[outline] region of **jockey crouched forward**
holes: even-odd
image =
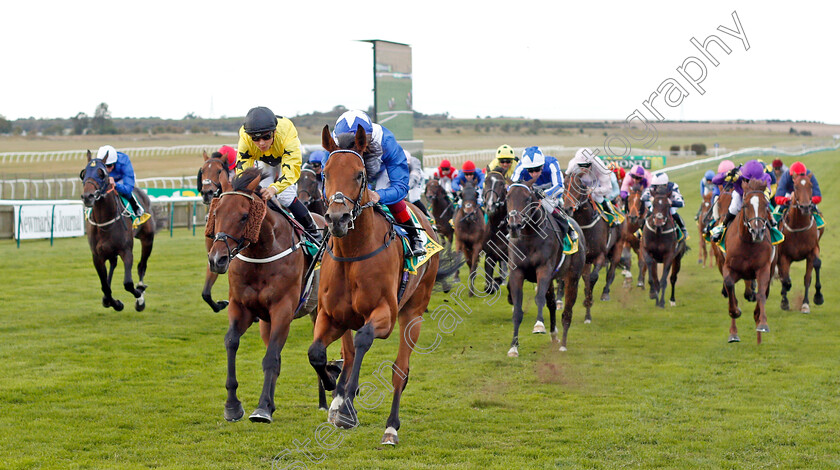
[[[136,199],[133,193],[135,185],[135,174],[128,155],[121,152],[117,152],[113,146],[106,145],[99,148],[97,154],[97,158],[103,161],[109,174],[109,180],[119,194],[127,200],[133,209],[135,216],[132,227],[137,228],[149,219],[151,215],[145,212],[143,208]]]
[[[472,161],[468,160],[463,164],[462,169],[452,181],[451,187],[453,192],[456,196],[456,200],[459,201],[458,205],[460,205],[460,197],[458,197],[461,190],[461,186],[467,182],[473,183],[477,192],[477,202],[479,206],[483,206],[483,196],[482,191],[485,178],[484,174],[480,171],[477,171],[475,164]]]
[[[789,171],[782,174],[776,189],[774,200],[777,206],[787,206],[789,203],[794,192],[794,184],[793,177],[797,175],[804,175],[809,177],[812,187],[812,204],[815,206],[821,202],[821,191],[815,175],[801,162],[797,161],[790,166]]]
[[[587,148],[581,148],[576,153],[574,157],[569,161],[566,173],[568,175],[575,171],[584,173],[581,180],[588,188],[592,188],[591,193],[594,201],[599,204],[604,211],[613,214],[613,220],[620,220],[614,208],[611,201],[620,195],[620,188],[615,178],[615,174],[607,167],[599,157],[595,155]]]
[[[547,212],[553,215],[564,235],[568,234],[572,240],[576,240],[578,236],[576,231],[570,229],[566,214],[558,206],[558,198],[562,196],[564,189],[562,172],[559,164],[555,158],[550,156],[545,156],[536,145],[525,149],[519,163],[515,169],[512,181],[516,183],[536,179],[532,187],[537,195],[541,196],[540,203]]]
[[[398,143],[392,132],[379,124],[373,123],[365,112],[357,110],[349,110],[339,117],[334,128],[334,138],[338,144],[341,134],[354,135],[360,126],[365,131],[368,141],[368,145],[363,157],[368,183],[373,192],[372,200],[388,207],[397,222],[402,225],[410,239],[410,257],[417,257],[426,253],[421,237],[411,221],[407,206],[404,200],[408,195],[410,172],[406,153]]]
[[[729,172],[717,174],[712,182],[716,184],[723,184],[734,179],[734,186],[731,201],[728,210],[720,224],[711,229],[710,232],[712,241],[716,242],[720,240],[725,228],[737,215],[743,204],[743,196],[744,188],[750,180],[755,179],[765,180],[767,187],[765,194],[770,190],[771,178],[764,170],[764,165],[755,160],[751,160],[739,168],[733,168]],[[774,219],[770,216],[768,221],[772,226]]]
[[[238,157],[235,169],[237,175],[261,161],[263,173],[268,175],[260,182],[261,189],[260,194],[265,201],[276,197],[276,201],[289,210],[293,216],[314,239],[320,243],[322,236],[308,210],[297,198],[297,181],[300,175],[302,161],[299,138],[293,123],[289,119],[277,116],[267,107],[256,107],[248,111],[244,124],[239,130]]]
[[[660,186],[667,186],[667,190],[670,194],[669,199],[671,206],[670,210],[672,217],[682,232],[684,237],[688,235],[684,222],[676,210],[684,206],[684,200],[676,183],[670,182],[667,173],[662,172],[654,175],[650,185],[642,194],[641,199],[646,203],[649,214],[652,209],[652,203],[651,192],[656,190]]]

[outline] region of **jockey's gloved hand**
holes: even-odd
[[[534,187],[533,191],[538,198],[543,199],[546,197],[545,192],[542,188],[538,187]]]

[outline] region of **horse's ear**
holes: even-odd
[[[229,178],[219,178],[220,185],[223,192],[229,192],[232,190],[232,186],[230,182]],[[259,181],[259,179],[256,180]]]
[[[525,182],[523,183],[530,188],[532,188],[536,181],[536,178],[531,178],[531,179]]]
[[[205,162],[210,158],[206,151],[207,150],[203,150],[203,158]]]
[[[90,150],[88,148],[86,155],[88,163],[92,158],[92,154]]]
[[[105,169],[103,168],[98,168],[98,173],[100,177],[100,178],[104,180],[108,178],[108,175]]]
[[[330,153],[338,149],[338,148],[331,134],[329,129],[329,125],[325,125],[322,131],[322,146],[326,151]]]
[[[360,125],[357,129],[355,136],[355,143],[354,150],[360,154],[363,154],[365,149],[367,148],[367,135],[364,129]]]
[[[261,178],[254,178],[254,180],[247,186],[248,190],[249,190],[253,192],[257,190],[261,181]]]

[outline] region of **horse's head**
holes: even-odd
[[[478,193],[477,189],[473,183],[467,180],[462,186],[461,193],[462,209],[465,218],[468,217],[472,217],[477,213],[478,207]]]
[[[795,175],[793,178],[794,188],[793,197],[791,202],[791,206],[796,208],[806,214],[810,214],[812,206],[812,185],[810,177],[807,175]]]
[[[260,196],[258,189],[262,175],[258,169],[252,168],[244,171],[229,182],[227,178],[220,178],[222,192],[219,197],[212,200],[204,235],[214,240],[207,255],[211,271],[218,273],[226,272],[233,257],[248,246],[258,242],[261,225],[266,214],[266,205]]]
[[[497,168],[488,173],[484,184],[483,197],[488,214],[492,216],[494,215],[505,206],[506,184],[506,177],[500,172],[501,168]]]
[[[222,192],[220,180],[229,178],[229,175],[226,158],[219,152],[214,152],[211,157],[206,151],[203,153],[204,163],[200,169],[197,180],[198,191],[202,198],[204,204],[209,205],[213,198],[219,196]]]
[[[574,213],[582,204],[588,200],[590,191],[588,187],[584,182],[583,179],[587,172],[581,168],[576,168],[568,176],[568,182],[566,191],[564,192],[563,203],[564,209],[569,213]]]
[[[532,186],[536,180],[533,179],[527,182],[511,184],[508,189],[506,199],[506,204],[508,213],[507,218],[511,238],[518,238],[525,225],[533,223],[532,217],[539,208],[539,201],[533,192]]]
[[[304,206],[309,210],[313,204],[321,200],[320,190],[316,173],[312,169],[304,168],[301,171],[297,184],[297,197]]]
[[[653,225],[658,229],[665,227],[671,217],[670,211],[671,207],[670,198],[671,192],[668,190],[667,185],[662,185],[651,188],[651,212],[650,216],[653,220]]]
[[[637,224],[644,215],[645,207],[641,199],[643,189],[640,184],[633,184],[628,191],[627,204],[627,209],[628,221],[633,225]]]
[[[323,170],[324,180],[324,193],[328,203],[328,208],[324,216],[332,236],[340,238],[346,235],[349,230],[353,228],[353,223],[369,199],[367,185],[367,177],[364,163],[363,154],[368,145],[366,133],[361,127],[357,128],[354,139],[352,134],[342,134],[338,136],[340,142],[335,142],[330,133],[329,126],[325,126],[322,133],[322,146],[331,154]]]
[[[766,186],[766,182],[760,179],[752,179],[745,184],[742,209],[743,213],[743,220],[744,224],[748,229],[753,243],[758,243],[764,240],[765,235],[767,231],[768,223],[766,218],[768,202],[765,194]]]
[[[83,204],[87,207],[93,207],[94,203],[103,197],[108,192],[113,189],[109,180],[109,174],[103,160],[97,158],[93,158],[91,153],[88,149],[87,154],[87,162],[85,167],[80,173],[80,177],[83,182],[83,191],[81,197]]]
[[[431,202],[441,198],[445,199],[446,195],[445,196],[444,190],[440,183],[439,179],[433,178],[428,180],[425,187],[425,195],[427,199]]]

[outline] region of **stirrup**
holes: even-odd
[[[324,238],[323,234],[320,230],[316,229],[313,231],[306,230],[307,235],[308,234],[314,239],[315,243],[319,245],[323,243]]]
[[[137,228],[144,223],[148,221],[151,217],[151,216],[148,212],[144,212],[144,213],[137,217],[135,219],[132,223],[132,228]]]

